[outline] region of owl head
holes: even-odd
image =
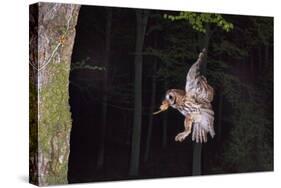
[[[164,100],[162,101],[162,105],[160,106],[160,110],[156,112],[152,113],[155,114],[157,114],[161,112],[166,111],[170,106],[173,107],[174,107],[176,103],[176,99],[180,94],[180,96],[185,94],[186,93],[182,90],[174,89],[169,89],[171,90],[167,90],[166,93]]]
[[[173,90],[168,90],[166,93],[165,98],[162,103],[162,104],[167,103],[168,103],[169,106],[171,106],[175,104],[176,100],[176,95],[177,95],[175,91]]]

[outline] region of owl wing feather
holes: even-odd
[[[198,58],[196,62],[192,65],[187,74],[186,79],[186,83],[185,90],[187,94],[194,98],[197,102],[201,103],[205,103],[212,102],[214,93],[213,88],[207,83],[207,79],[200,73],[200,68],[206,58],[207,54],[207,50],[205,49],[203,49]]]
[[[198,143],[207,142],[207,133],[209,133],[213,138],[215,134],[215,133],[213,125],[214,119],[214,112],[213,112],[211,103],[213,99],[214,93],[214,91],[212,87],[207,83],[207,79],[200,73],[200,68],[202,65],[207,55],[207,50],[203,49],[198,58],[196,62],[192,65],[187,74],[186,79],[186,85],[185,87],[186,95],[195,99],[195,101],[201,105],[200,110],[200,120],[194,122],[193,125],[192,140],[197,142]]]

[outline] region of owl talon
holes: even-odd
[[[175,137],[175,141],[177,141],[182,142],[184,139],[185,141],[185,139],[189,134],[190,133],[185,131],[180,133]]]

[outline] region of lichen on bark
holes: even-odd
[[[68,84],[69,66],[66,62],[62,62],[57,64],[55,63],[50,64],[48,68],[51,73],[52,77],[50,81],[47,85],[43,85],[39,93],[40,102],[39,105],[39,136],[38,134],[39,142],[39,153],[43,154],[40,159],[41,159],[42,167],[46,168],[47,172],[42,172],[43,177],[48,184],[66,183],[67,171],[67,166],[69,151],[69,132],[71,128],[71,118],[69,106],[68,101]]]
[[[75,30],[79,9],[79,5],[52,3],[38,3],[38,30],[36,34],[38,35],[38,51],[36,61],[31,58],[31,64],[30,68],[33,72],[35,68],[37,72],[33,78],[38,80],[31,81],[36,89],[36,96],[38,104],[37,114],[32,113],[34,117],[38,115],[37,138],[30,139],[32,143],[38,143],[37,147],[37,151],[35,155],[36,161],[29,161],[32,163],[37,163],[37,180],[31,182],[41,186],[57,184],[67,183],[67,172],[69,149],[69,144],[71,125],[71,118],[70,109],[68,101],[69,97],[68,89],[71,58],[72,51],[75,35]]]

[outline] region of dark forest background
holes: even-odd
[[[81,6],[76,29],[76,35],[72,57],[69,89],[70,93],[70,103],[73,122],[71,134],[68,179],[70,183],[79,182],[141,178],[166,177],[266,171],[273,171],[273,17],[264,17],[167,11],[85,6]],[[155,116],[151,114],[158,108],[167,89],[174,88],[184,89],[185,83],[185,77],[189,68],[196,60],[198,55],[202,48],[208,48],[207,66],[203,72],[215,90],[215,97],[212,104],[215,112],[215,127],[216,135],[213,139],[209,138],[207,143],[199,146],[201,152],[195,153],[198,145],[193,144],[189,136],[183,143],[174,142],[174,136],[183,129],[184,117],[174,109]]]

